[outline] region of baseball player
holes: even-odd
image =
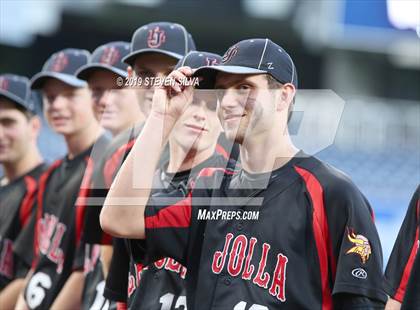
[[[118,63],[121,69],[127,70],[124,76],[120,71],[120,77],[124,77],[123,82],[133,89],[137,95],[137,103],[145,116],[149,113],[154,89],[152,79],[163,78],[172,71],[178,60],[191,50],[195,50],[195,45],[191,36],[182,25],[168,22],[154,22],[141,27],[134,32],[129,52],[120,53],[125,65]],[[89,206],[85,220],[86,232],[83,239],[90,247],[90,255],[85,256],[85,265],[90,271],[91,276],[87,278],[83,297],[84,307],[102,305],[106,307],[109,302],[103,297],[104,285],[104,279],[107,275],[112,254],[112,239],[108,235],[103,233],[99,223],[100,204],[95,207]],[[129,129],[115,137],[111,144],[105,151],[94,180],[93,190],[89,194],[94,198],[104,198],[111,183],[123,160],[130,150],[142,127],[143,118],[137,118],[135,127]],[[114,301],[126,302],[127,288],[128,260],[124,265],[123,271],[118,271],[110,276],[112,283],[116,286],[107,286],[105,290],[105,298]],[[98,244],[102,244],[102,263],[100,262],[98,254]],[[116,292],[120,291],[122,286],[124,294],[120,295]],[[120,255],[117,250],[113,255]],[[130,104],[136,103],[134,99]],[[117,257],[115,261],[121,261]]]
[[[0,79],[0,162],[5,172],[5,176],[0,181],[0,303],[5,310],[14,308],[18,295],[24,282],[24,278],[30,266],[13,253],[14,243],[25,230],[31,227],[30,223],[35,214],[34,202],[37,192],[37,183],[40,176],[46,168],[37,146],[37,140],[41,127],[41,119],[36,115],[34,103],[31,99],[29,80],[25,77],[12,74],[1,74]]]
[[[31,81],[31,87],[42,91],[45,117],[53,130],[64,137],[67,147],[67,153],[65,157],[53,163],[40,179],[37,200],[37,217],[35,237],[29,236],[16,246],[16,250],[21,257],[25,256],[31,248],[30,244],[34,238],[35,257],[32,263],[32,267],[27,277],[27,284],[17,305],[17,309],[75,308],[79,306],[83,280],[83,275],[82,271],[72,273],[75,251],[81,239],[84,209],[75,207],[76,198],[81,195],[80,191],[89,183],[95,162],[95,158],[91,155],[94,143],[97,152],[101,155],[101,148],[104,148],[108,140],[104,135],[104,131],[95,118],[91,95],[86,83],[75,76],[75,72],[82,66],[88,63],[90,56],[88,51],[77,49],[65,49],[53,54],[46,62],[41,72],[35,75]],[[64,285],[70,287],[71,297],[59,294]]]
[[[122,58],[128,54],[130,49],[130,44],[126,42],[112,42],[99,46],[92,54],[92,56],[87,64],[79,68],[76,74],[77,78],[87,81],[89,87],[91,91],[95,115],[101,126],[110,131],[113,135],[117,135],[130,128],[137,122],[143,120],[144,117],[137,102],[137,97],[134,89],[125,87],[123,85],[119,86],[115,83],[118,78],[122,79],[127,77],[127,65],[122,62]],[[84,223],[82,238],[77,251],[74,264],[74,269],[78,271],[78,266],[83,266],[85,278],[82,299],[82,306],[87,309],[96,302],[95,298],[98,284],[103,280],[101,265],[96,269],[100,272],[95,272],[91,262],[96,254],[99,259],[100,245],[91,244],[84,241],[89,234],[98,233],[102,233],[98,226],[99,232],[95,232],[93,227],[89,226],[90,221]],[[93,212],[85,202],[81,196],[81,201],[78,207],[85,208],[85,222]],[[66,292],[63,289],[61,293],[72,298],[72,292]],[[95,182],[97,171],[92,178],[92,182]],[[68,290],[72,287],[64,287]],[[96,170],[99,170],[99,164]]]
[[[121,60],[130,53],[130,43],[126,42],[111,42],[100,46],[92,52],[92,56],[88,64],[80,68],[77,73],[77,77],[88,82],[94,102],[94,109],[96,116],[102,127],[108,130],[115,136],[130,128],[135,124],[145,119],[137,102],[136,92],[131,88],[124,85],[128,76],[127,69],[128,66]]]
[[[382,289],[382,252],[369,203],[353,183],[343,173],[296,148],[288,135],[287,122],[297,86],[297,72],[290,55],[281,47],[268,39],[249,39],[237,43],[225,52],[222,65],[198,69],[195,74],[204,78],[204,85],[217,89],[220,104],[219,117],[227,137],[239,143],[242,168],[235,173],[222,169],[206,169],[201,172],[192,191],[184,198],[176,197],[164,205],[150,194],[153,175],[162,146],[185,108],[191,101],[193,90],[181,83],[194,74],[190,68],[183,67],[173,72],[169,77],[177,81],[168,88],[156,89],[151,112],[140,135],[114,181],[101,213],[101,225],[108,232],[117,236],[145,239],[149,261],[171,256],[187,268],[187,303],[189,309],[332,309],[383,308],[386,296]],[[135,186],[145,189],[137,204],[129,207],[118,204],[112,199],[116,197],[136,197],[132,182],[134,164],[141,167],[142,175]]]
[[[217,99],[212,93],[202,92],[197,94],[195,101],[186,111],[169,138],[169,161],[155,173],[155,180],[153,186],[155,195],[163,197],[181,188],[187,189],[187,185],[194,179],[202,167],[225,167],[227,158],[225,151],[220,152],[221,145],[217,144],[221,128],[216,115]],[[119,295],[128,295],[128,309],[152,309],[171,308],[171,305],[167,305],[169,299],[181,300],[180,306],[186,307],[185,280],[186,268],[171,258],[166,258],[142,268],[142,258],[145,253],[135,240],[130,240],[128,245],[131,255],[125,251],[125,247],[121,245],[118,255],[119,260],[114,259],[109,274],[118,273],[126,274],[129,270],[128,285],[120,286]],[[186,65],[195,68],[211,64],[221,63],[221,56],[205,52],[191,51],[179,61],[177,67]],[[205,128],[204,135],[198,135],[200,126]],[[195,156],[186,156],[189,154],[195,154]],[[131,261],[129,265],[125,262]]]
[[[405,297],[404,297],[401,309],[403,310],[416,309],[420,309],[420,299],[419,295],[420,289],[420,255],[416,255],[416,258],[413,264],[412,270],[410,274],[410,278],[407,287]]]
[[[405,296],[408,292],[407,287],[417,254],[420,242],[419,236],[420,222],[420,186],[418,186],[410,202],[404,221],[400,230],[386,268],[385,275],[385,290],[390,297],[386,307],[387,310],[400,309]],[[418,300],[418,290],[409,300],[413,300],[416,295]],[[414,280],[415,276],[413,275],[412,285],[415,285],[416,280]],[[417,282],[420,280],[417,276]],[[415,307],[410,309],[416,309]]]

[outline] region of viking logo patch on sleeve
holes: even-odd
[[[363,264],[365,264],[368,260],[371,254],[371,247],[368,239],[364,236],[360,234],[355,234],[353,230],[348,230],[347,238],[353,245],[345,254],[349,254],[353,253],[359,255]]]

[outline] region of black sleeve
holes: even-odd
[[[385,288],[387,293],[394,299],[402,303],[405,293],[407,284],[419,244],[419,214],[420,210],[419,201],[419,194],[420,188],[419,186],[411,200],[402,225],[399,232],[386,268],[385,275]]]
[[[406,289],[406,293],[403,301],[401,310],[420,309],[420,255],[418,254],[413,265],[412,271],[410,275],[410,278]]]
[[[110,267],[108,274],[104,291],[104,295],[107,299],[118,302],[126,302],[127,300],[129,270],[130,259],[124,239],[114,238],[113,243],[113,252]]]
[[[330,258],[330,269],[334,284],[332,293],[333,295],[343,293],[352,294],[386,302],[387,297],[383,289],[383,273],[382,269],[383,263],[382,250],[379,237],[374,222],[374,216],[371,208],[367,200],[352,182],[343,176],[325,188],[324,194],[331,248],[328,250]]]
[[[375,309],[384,309],[385,305],[383,301],[373,299],[363,296],[342,293],[334,295],[333,300],[334,309],[347,310],[353,310],[362,309],[366,310]]]

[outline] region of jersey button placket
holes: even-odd
[[[226,277],[223,282],[226,286],[230,286],[230,285],[232,281],[230,277]]]

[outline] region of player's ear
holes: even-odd
[[[36,141],[36,140],[40,133],[42,126],[42,122],[39,116],[35,115],[36,116],[32,116],[29,121],[30,125],[30,133],[32,140]]]
[[[132,67],[130,66],[128,66],[127,69],[127,73],[129,78],[133,77],[134,73],[134,71]]]
[[[284,110],[288,110],[290,105],[292,104],[296,91],[295,87],[290,83],[286,83],[280,88],[275,90],[276,93],[275,96],[277,104],[277,110],[280,111]]]

